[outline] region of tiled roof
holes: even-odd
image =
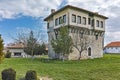
[[[120,41],[116,41],[118,42],[113,42],[109,43],[106,47],[120,47]]]
[[[23,49],[24,48],[24,44],[22,43],[11,43],[13,44],[8,44],[7,47],[9,49]]]
[[[82,11],[90,13],[94,15],[102,17],[106,19],[108,19],[108,17],[101,15],[95,12],[93,12],[80,8],[70,5],[67,5],[62,8],[49,15],[49,16],[44,19],[44,21],[48,21],[46,20],[48,19],[59,12],[67,8],[70,8]]]

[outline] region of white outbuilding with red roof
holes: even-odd
[[[12,43],[7,45],[7,49],[11,52],[11,57],[28,57],[28,56],[24,51],[24,44],[22,43]]]
[[[104,53],[120,53],[120,41],[116,41],[118,42],[112,42],[106,45],[104,49]]]

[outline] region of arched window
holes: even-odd
[[[91,48],[89,46],[88,51],[88,56],[91,56]]]

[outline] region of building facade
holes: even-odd
[[[28,57],[28,56],[24,51],[24,44],[22,43],[12,43],[7,45],[7,51],[8,49],[11,53],[11,57]]]
[[[120,53],[120,41],[116,42],[112,42],[108,44],[104,47],[104,53]]]
[[[89,45],[86,50],[82,52],[82,57],[80,58],[84,59],[91,58],[95,58],[102,57],[103,55],[104,36],[105,28],[105,20],[108,19],[108,18],[104,16],[97,13],[92,12],[87,10],[76,7],[74,6],[68,5],[56,11],[53,9],[51,10],[51,14],[43,20],[46,21],[47,21],[47,27],[48,37],[49,41],[48,39],[49,44],[48,49],[48,54],[50,58],[56,58],[57,56],[54,51],[51,45],[51,41],[52,37],[56,38],[59,32],[59,27],[63,26],[61,25],[68,26],[69,28],[69,35],[72,37],[73,41],[73,42],[78,39],[78,40],[82,38],[82,36],[85,36],[90,39],[88,40],[92,42],[89,43]],[[73,60],[78,59],[79,55],[79,51],[74,47],[73,48],[73,52],[69,54],[68,58],[71,60]]]

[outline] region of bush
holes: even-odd
[[[36,71],[30,70],[28,71],[27,72],[25,76],[25,80],[37,80],[37,75]]]
[[[16,71],[11,68],[3,70],[1,74],[2,74],[2,80],[16,80]]]
[[[1,53],[0,54],[1,54],[0,57],[0,64],[4,58],[4,54],[6,53],[3,52]]]
[[[11,51],[10,53],[9,49],[5,55],[5,58],[11,58]]]

